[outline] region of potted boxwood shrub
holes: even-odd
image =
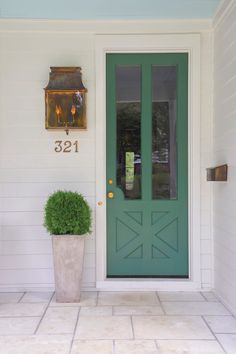
[[[44,224],[46,228],[52,236],[54,267],[55,280],[56,300],[58,302],[79,302],[80,296],[81,282],[83,265],[85,236],[91,232],[91,210],[87,202],[82,195],[76,192],[66,191],[57,191],[50,195],[45,206]]]

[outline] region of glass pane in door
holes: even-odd
[[[152,193],[153,199],[177,199],[177,155],[176,132],[176,89],[177,81],[176,66],[161,66],[153,65],[152,68]]]
[[[116,108],[117,130],[117,185],[123,192],[126,199],[141,199],[141,69],[139,65],[135,66],[128,66],[116,65]]]

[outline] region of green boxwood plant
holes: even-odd
[[[45,206],[44,224],[46,228],[50,234],[59,235],[69,234],[74,235],[82,235],[91,232],[91,210],[87,202],[82,195],[76,192],[66,191],[61,191],[59,190],[50,195]]]

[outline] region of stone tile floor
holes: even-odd
[[[185,354],[192,353],[199,354],[236,353],[236,320],[224,306],[216,299],[212,293],[186,292],[83,292],[80,303],[73,304],[57,303],[53,292],[30,292],[26,293],[0,293],[0,354],[141,354]]]

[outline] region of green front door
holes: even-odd
[[[106,54],[107,139],[107,277],[188,277],[188,125],[188,55],[184,53],[172,54]]]

